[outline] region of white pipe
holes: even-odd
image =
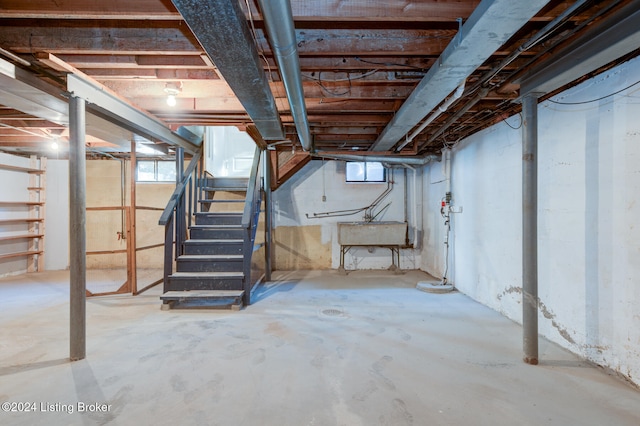
[[[451,193],[451,149],[446,148],[442,150],[442,154],[443,174],[445,178],[445,193]]]
[[[427,118],[416,130],[415,129],[395,151],[399,151],[407,145],[412,142],[415,137],[419,135],[423,130],[445,111],[457,100],[461,97],[464,92],[465,84],[464,80],[457,88],[451,96],[447,99],[434,111]]]
[[[447,283],[449,273],[450,253],[450,236],[451,222],[450,203],[449,202],[443,207],[445,210],[446,223],[445,227],[444,248],[444,254],[445,263],[444,267],[443,284]],[[447,148],[442,150],[442,161],[443,173],[445,180],[445,199],[450,196],[451,190],[451,149]]]
[[[365,162],[372,161],[390,164],[391,165],[399,165],[406,166],[410,165],[417,166],[423,166],[433,161],[438,161],[441,157],[434,155],[429,155],[421,157],[399,156],[371,155],[336,154],[323,154],[321,151],[310,154],[315,158],[324,158],[336,160]]]
[[[423,226],[423,218],[422,214],[423,208],[423,183],[422,176],[419,177],[418,172],[422,173],[422,169],[418,169],[418,168],[408,164],[396,164],[396,166],[400,166],[406,169],[410,169],[413,173],[413,185],[412,183],[413,199],[412,221],[413,229],[413,236],[411,243],[413,249],[420,249],[422,245],[421,237]],[[405,185],[407,185],[407,181],[405,178]]]
[[[418,249],[422,247],[421,237],[423,224],[423,218],[422,214],[423,208],[423,180],[421,176],[419,177],[417,168],[413,168],[414,204],[414,218],[415,222],[413,247]]]

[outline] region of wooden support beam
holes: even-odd
[[[47,0],[3,0],[0,12],[0,18],[45,19],[67,20],[72,19],[128,19],[151,20],[182,20],[181,16],[169,1],[145,0],[128,1],[124,0],[111,0],[106,8],[105,3],[82,0],[65,0],[63,4],[59,2]]]

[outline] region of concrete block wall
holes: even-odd
[[[640,229],[637,222],[640,211],[640,87],[635,86],[619,94],[593,102],[582,102],[603,97],[625,88],[640,80],[640,58],[636,58],[552,98],[564,105],[547,101],[539,104],[539,292],[540,304],[539,325],[541,334],[575,353],[617,372],[640,386]],[[521,187],[522,175],[520,116],[514,116],[465,140],[453,149],[452,193],[456,204],[463,207],[463,213],[452,216],[451,277],[458,289],[516,321],[521,323],[522,273]],[[444,261],[441,246],[443,232],[441,227],[425,234],[425,250],[433,252],[435,261],[424,255],[422,265],[426,271],[439,274]],[[439,163],[425,167],[425,205],[431,206],[443,190],[428,182],[437,180]],[[437,223],[433,210],[425,208],[425,223]]]

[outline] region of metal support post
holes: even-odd
[[[538,282],[537,259],[537,172],[538,140],[537,129],[538,125],[537,118],[538,98],[536,94],[530,92],[522,99],[523,125],[523,179],[522,183],[523,199],[523,331],[523,340],[524,362],[533,365],[538,365]]]
[[[69,130],[70,134],[69,155],[69,191],[70,213],[70,359],[74,361],[84,359],[86,355],[86,190],[85,111],[85,100],[72,95],[69,100]]]
[[[176,238],[175,242],[176,246],[175,252],[176,260],[182,253],[182,244],[186,238],[185,207],[185,194],[183,193],[180,197],[180,199],[176,206],[175,214]],[[184,177],[184,150],[181,146],[176,149],[176,185],[180,185]]]
[[[265,208],[265,281],[271,281],[273,247],[272,246],[272,202],[271,179],[271,172],[272,174],[269,150],[264,150],[262,154],[263,155],[264,173]]]
[[[129,285],[129,289],[134,296],[138,293],[137,282],[137,254],[136,250],[137,244],[136,217],[137,213],[136,208],[136,178],[137,168],[136,143],[134,139],[131,140],[130,175],[130,226],[131,232],[129,236],[130,248],[128,255],[130,259],[129,265],[131,270],[128,271]]]

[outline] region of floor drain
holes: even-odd
[[[330,316],[341,316],[343,315],[343,311],[338,309],[333,309],[329,308],[331,309],[324,309],[322,312],[323,315]]]

